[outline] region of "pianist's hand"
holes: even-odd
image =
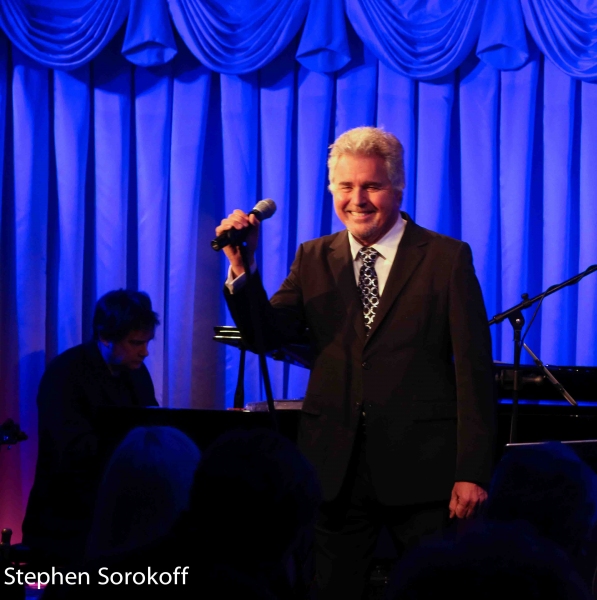
[[[254,214],[249,215],[239,209],[237,209],[221,222],[215,231],[217,236],[228,230],[233,228],[239,230],[250,227],[250,229],[246,239],[249,264],[252,264],[254,260],[254,255],[258,242],[260,222]],[[222,249],[230,261],[234,278],[245,272],[240,252],[237,247],[230,246],[226,246]]]

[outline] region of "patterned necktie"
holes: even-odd
[[[375,263],[379,253],[374,249],[370,247],[362,247],[359,251],[359,255],[363,262],[360,271],[358,287],[360,291],[366,330],[369,332],[372,326],[377,308],[379,304],[379,292],[377,275],[375,269]]]

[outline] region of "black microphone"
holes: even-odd
[[[218,251],[228,245],[239,246],[244,242],[250,228],[249,227],[238,230],[233,228],[225,231],[216,238],[210,242],[213,250]],[[276,211],[276,203],[271,199],[265,199],[258,202],[252,210],[248,214],[254,214],[259,221],[270,218]]]

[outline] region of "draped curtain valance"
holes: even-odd
[[[245,74],[258,70],[275,59],[298,34],[297,60],[309,70],[323,73],[338,71],[347,65],[354,54],[351,42],[356,34],[373,54],[394,71],[411,78],[423,80],[435,79],[454,71],[473,49],[484,63],[503,70],[519,69],[529,58],[529,42],[534,43],[556,66],[569,75],[585,81],[597,79],[597,5],[591,0],[150,0],[4,0],[0,3],[0,27],[15,46],[42,65],[56,69],[72,70],[92,60],[126,22],[121,53],[132,63],[145,67],[165,64],[179,52],[177,44],[184,43],[203,65],[218,73]]]

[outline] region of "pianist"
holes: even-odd
[[[316,529],[316,568],[320,599],[360,599],[381,525],[387,525],[399,552],[421,536],[440,527],[451,516],[466,518],[473,516],[484,501],[491,473],[495,415],[490,337],[484,305],[468,244],[418,227],[410,216],[400,211],[404,181],[402,146],[392,134],[368,126],[343,133],[332,146],[327,167],[335,211],[346,230],[301,244],[289,275],[268,303],[253,258],[258,242],[259,221],[237,209],[216,228],[217,236],[227,230],[249,228],[247,248],[254,275],[247,286],[239,249],[224,248],[231,265],[225,293],[232,314],[246,341],[254,340],[248,304],[249,293],[259,300],[266,344],[271,347],[295,340],[308,327],[314,360],[302,411],[298,444],[317,469],[325,498]]]
[[[128,406],[157,406],[151,377],[143,361],[148,355],[148,345],[159,322],[148,295],[142,292],[119,289],[106,294],[97,301],[93,321],[93,340],[65,351],[50,362],[41,380],[37,397],[39,442],[36,472],[23,525],[23,543],[31,548],[42,562],[54,565],[65,565],[81,558],[89,531],[96,491],[100,476],[95,421],[96,408],[105,405]]]

